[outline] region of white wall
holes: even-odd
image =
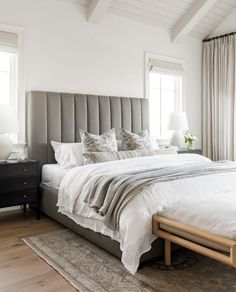
[[[25,31],[24,50],[25,74],[25,90],[38,90],[59,91],[81,93],[92,93],[97,94],[140,97],[144,96],[144,51],[177,58],[182,58],[186,60],[186,88],[185,92],[188,117],[191,131],[201,138],[201,41],[193,38],[188,38],[178,45],[171,43],[168,31],[126,19],[107,14],[100,24],[91,24],[86,21],[86,11],[83,7],[57,0],[0,0],[0,22],[23,26]]]
[[[211,37],[214,36],[225,34],[229,33],[234,32],[236,31],[236,9],[234,9],[229,15],[218,27],[211,35]]]

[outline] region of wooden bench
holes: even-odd
[[[197,228],[192,227],[157,214],[155,214],[152,221],[153,223],[152,230],[153,234],[164,239],[165,243],[165,254],[164,256],[166,265],[171,265],[171,242],[213,259],[233,267],[236,268],[236,241],[213,234],[202,230]],[[211,243],[216,244],[224,248],[223,249],[229,252],[225,252],[211,248],[188,239],[178,235],[179,231],[189,235],[189,236],[193,236],[201,241],[201,240],[205,240]],[[165,228],[171,228],[171,232],[166,230]]]

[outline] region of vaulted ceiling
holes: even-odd
[[[236,6],[236,0],[63,0],[87,7],[88,11],[88,21],[98,23],[104,17],[106,13],[110,13],[119,16],[128,18],[133,20],[150,24],[159,27],[165,28],[169,30],[173,41],[179,40],[188,35],[203,39],[209,36],[223,21]]]

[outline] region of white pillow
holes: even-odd
[[[65,143],[53,141],[51,141],[51,144],[54,150],[55,154],[55,158],[58,164],[67,167],[72,167],[82,165],[84,164],[82,152],[82,143]]]

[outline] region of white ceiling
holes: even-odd
[[[175,35],[179,33],[182,36],[189,35],[203,39],[209,36],[222,22],[236,6],[236,0],[63,0],[78,4],[89,8],[94,4],[104,5],[104,9],[103,13],[110,13],[119,16],[128,18],[137,21],[168,29],[171,32],[176,29],[177,31],[172,39],[176,39]],[[101,15],[101,7],[99,7],[100,11],[99,12]],[[100,20],[101,16],[100,14],[98,18]],[[199,8],[200,5],[204,6]]]

